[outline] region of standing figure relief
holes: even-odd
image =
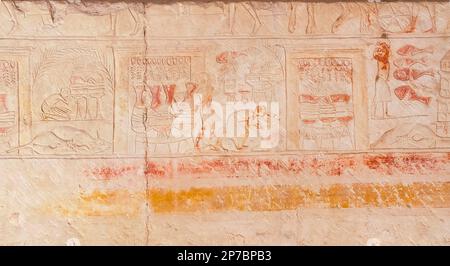
[[[145,19],[145,8],[142,3],[134,2],[129,3],[125,2],[114,2],[100,1],[96,2],[79,0],[66,0],[62,1],[46,0],[33,2],[12,0],[1,1],[7,11],[12,23],[10,34],[13,34],[21,28],[22,19],[28,16],[41,16],[43,29],[57,29],[63,23],[66,16],[73,14],[83,14],[91,16],[108,16],[109,20],[108,31],[104,34],[115,36],[117,33],[117,16],[120,11],[128,11],[134,23],[134,27],[130,34],[132,36],[136,35],[142,30]]]

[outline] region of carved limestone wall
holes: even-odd
[[[39,244],[63,245],[67,243],[119,245],[200,244],[359,244],[450,244],[450,170],[450,2],[288,1],[283,2],[245,1],[14,1],[2,0],[0,8],[0,244],[24,245]]]

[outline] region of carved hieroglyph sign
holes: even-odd
[[[446,1],[224,1],[84,1],[18,1],[2,0],[0,8],[0,244],[24,245],[39,244],[65,245],[118,244],[152,245],[163,244],[295,244],[449,244],[450,213],[450,3]]]

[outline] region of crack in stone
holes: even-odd
[[[146,208],[145,231],[146,229],[145,238],[145,245],[149,245],[150,231],[149,223],[150,217],[150,211],[149,192],[150,194],[149,185],[149,177],[147,173],[148,161],[148,152],[149,150],[147,121],[148,117],[147,114],[148,108],[145,104],[144,111],[144,131],[145,135],[144,142],[144,162],[145,164],[144,169],[146,193],[145,192],[146,202]],[[145,1],[142,2],[143,8],[144,23],[143,28],[144,52],[143,58],[145,59],[148,53],[147,32],[147,28],[148,24],[146,18],[147,11],[146,10],[147,6]],[[144,76],[143,74],[143,79],[144,91],[148,76],[148,65],[145,65]]]

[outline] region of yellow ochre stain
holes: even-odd
[[[450,207],[450,182],[419,182],[408,184],[366,183],[324,185],[317,189],[309,186],[293,185],[250,186],[214,187],[195,187],[183,190],[175,190],[168,188],[151,188],[147,191],[130,191],[126,189],[97,190],[80,193],[78,198],[61,202],[53,209],[65,216],[135,216],[144,211],[147,201],[152,211],[156,213],[174,213],[236,211],[271,211],[292,210],[300,208],[387,208],[391,207],[412,208],[446,208]]]
[[[301,208],[358,208],[373,207],[377,208],[396,207],[428,207],[441,208],[450,207],[450,182],[434,183],[390,184],[336,184],[320,188],[316,190],[306,186],[292,185],[280,185],[256,187],[251,186],[196,188],[178,191],[162,188],[149,190],[148,197],[152,210],[157,213],[216,211],[268,211],[289,210]]]
[[[55,209],[64,216],[137,216],[145,204],[145,198],[143,193],[139,192],[132,192],[125,189],[118,189],[112,190],[103,191],[97,190],[87,193],[80,193],[79,199],[64,201],[57,205]]]

